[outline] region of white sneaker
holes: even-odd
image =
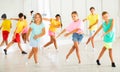
[[[29,59],[27,59],[25,64],[28,65],[29,63]]]

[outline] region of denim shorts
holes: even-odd
[[[81,42],[83,38],[83,34],[74,33],[72,36],[73,43],[74,42]]]

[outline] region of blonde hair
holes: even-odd
[[[34,23],[36,23],[35,18],[38,14],[40,18],[40,20],[41,18],[40,23],[42,23],[42,17],[40,13],[36,13],[34,16]]]

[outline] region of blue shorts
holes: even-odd
[[[81,42],[83,38],[83,34],[74,33],[72,36],[73,43],[74,42]]]

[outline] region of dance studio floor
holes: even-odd
[[[81,43],[79,47],[80,47],[81,63],[82,64],[78,64],[78,63],[75,52],[70,56],[68,61],[65,60],[65,57],[72,45],[72,41],[70,40],[60,40],[59,38],[58,42],[59,50],[60,51],[56,52],[52,44],[51,46],[50,46],[43,50],[39,49],[39,63],[38,65],[34,64],[34,62],[33,57],[29,62],[29,64],[26,64],[26,62],[28,54],[26,55],[22,55],[17,47],[17,45],[16,44],[11,47],[8,51],[8,55],[6,57],[3,52],[3,48],[5,48],[5,46],[0,47],[0,72],[120,72],[120,39],[117,39],[114,44],[113,47],[113,53],[114,59],[116,63],[117,68],[113,68],[112,69],[111,64],[109,57],[108,52],[107,50],[101,60],[101,66],[97,66],[96,64],[96,60],[100,51],[102,47],[103,42],[100,40],[95,42],[95,50],[93,50],[90,44],[86,47],[88,48],[83,47],[85,46],[85,43],[83,42]],[[28,52],[30,51],[30,47],[28,45],[22,44],[22,47]]]

